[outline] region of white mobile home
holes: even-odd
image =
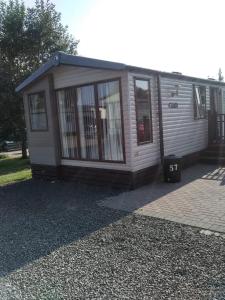
[[[156,175],[164,156],[171,154],[175,154],[183,157],[183,165],[199,160],[199,154],[208,147],[209,142],[224,142],[224,122],[223,115],[224,111],[225,83],[212,80],[195,78],[176,73],[168,73],[111,62],[70,55],[59,52],[17,87],[17,91],[23,93],[28,140],[33,177],[60,178],[69,178],[74,180],[131,187],[132,188],[144,183],[150,182]],[[211,111],[210,120],[214,120],[213,130],[208,133],[208,111]],[[216,126],[215,114],[219,114],[220,126]]]

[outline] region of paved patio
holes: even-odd
[[[206,229],[225,233],[225,167],[219,167],[212,165],[199,164],[183,171],[182,176],[182,182],[174,184],[158,182],[138,189],[134,191],[126,192],[99,202],[99,204],[108,207],[135,213],[164,219],[184,224],[195,226]]]

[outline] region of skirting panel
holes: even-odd
[[[133,189],[152,182],[159,179],[161,171],[161,167],[157,165],[153,166],[134,172],[117,170],[111,169],[91,168],[87,167],[67,166],[53,166],[31,164],[33,178],[52,180],[60,179],[74,181],[82,183],[92,184],[97,185],[107,185],[113,187],[129,189]],[[182,168],[185,168],[194,164],[198,162],[200,157],[200,152],[193,153],[183,156],[182,163]]]
[[[31,166],[32,174],[33,178],[39,179],[54,180],[59,179],[60,177],[60,167],[54,166],[44,165],[36,164],[32,164]]]
[[[60,166],[58,167],[42,165],[31,165],[32,170],[32,174],[34,178],[51,180],[60,179],[90,184],[101,185],[106,185],[119,188],[132,189],[137,187],[151,182],[157,177],[158,173],[158,167],[156,166],[151,167],[135,172],[124,171],[118,170],[109,169],[91,168],[71,166]]]

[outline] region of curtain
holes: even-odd
[[[77,99],[78,115],[80,135],[81,158],[84,159],[91,159],[89,160],[99,159],[98,146],[97,124],[96,119],[95,95],[94,90],[94,85],[86,86],[77,89]]]
[[[120,96],[119,81],[112,81],[109,82],[98,84],[98,101],[100,117],[101,133],[102,155],[104,160],[123,161],[122,132],[121,116],[120,101]]]
[[[62,156],[65,158],[78,158],[78,154],[77,131],[76,125],[75,108],[75,102],[74,91],[71,87],[71,89],[67,89],[58,91],[57,94],[58,105],[59,115],[59,124],[60,128],[61,144]]]

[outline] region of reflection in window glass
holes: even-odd
[[[30,118],[31,130],[36,130],[34,131],[43,130],[47,130],[47,119],[45,101],[45,96],[44,92],[40,92],[35,94],[29,95],[29,100]]]

